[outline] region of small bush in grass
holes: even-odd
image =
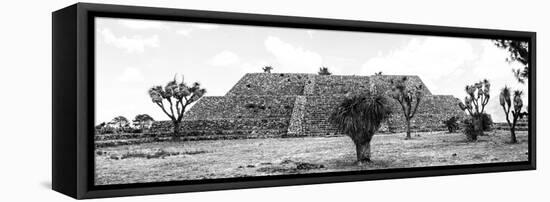
[[[448,127],[448,132],[451,133],[452,133],[459,129],[458,119],[459,118],[454,116],[450,118],[447,120],[442,122],[446,125],[447,129]]]

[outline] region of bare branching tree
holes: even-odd
[[[155,120],[149,115],[147,114],[137,114],[133,121],[134,123],[134,125],[138,126],[139,129],[143,131],[145,126],[146,126],[148,122],[151,122]]]
[[[392,89],[389,95],[396,100],[400,105],[402,109],[406,124],[407,129],[406,134],[406,139],[411,139],[410,122],[414,117],[423,97],[423,85],[407,85],[407,77],[403,77],[400,79],[392,80],[391,85],[392,83]]]
[[[517,143],[517,137],[516,139],[515,129],[517,121],[528,113],[521,112],[523,105],[523,101],[521,97],[523,92],[518,90],[514,91],[513,100],[513,109],[512,107],[511,90],[506,86],[501,90],[500,97],[500,104],[502,107],[505,114],[506,120],[509,126],[510,131],[511,135],[511,143]],[[512,117],[511,121],[509,115],[511,111]]]
[[[185,112],[187,107],[194,102],[198,100],[206,93],[205,89],[201,88],[200,84],[196,82],[189,86],[183,82],[183,77],[181,82],[177,82],[175,77],[174,80],[168,82],[164,88],[161,86],[155,86],[149,89],[148,93],[152,100],[171,120],[173,124],[173,140],[180,140],[179,131],[180,133],[180,125]]]

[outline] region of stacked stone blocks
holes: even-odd
[[[239,80],[225,96],[206,96],[202,98],[186,113],[182,126],[183,135],[192,139],[197,136],[203,139],[232,138],[278,137],[321,136],[341,135],[329,121],[330,114],[347,95],[358,94],[370,91],[388,92],[391,88],[390,81],[404,76],[397,75],[355,76],[301,74],[257,73],[249,73]],[[422,131],[445,130],[443,121],[453,116],[464,118],[465,114],[458,106],[459,99],[446,95],[434,95],[424,86],[424,97],[418,109],[417,114],[411,123],[413,130]],[[383,132],[401,132],[405,130],[405,124],[399,104],[390,98],[392,108],[394,112],[387,122],[383,124]],[[152,131],[159,133],[167,133],[171,131],[171,123],[167,121],[160,121],[153,124]],[[407,76],[409,84],[418,85],[425,85],[418,76]]]

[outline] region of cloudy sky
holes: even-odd
[[[350,75],[370,75],[380,71],[386,74],[403,74],[420,76],[433,94],[453,95],[461,99],[465,97],[464,86],[486,78],[492,83],[491,98],[487,110],[495,121],[504,121],[504,115],[498,103],[498,92],[505,84],[514,88],[524,90],[527,99],[527,86],[518,84],[511,73],[511,68],[521,68],[519,64],[506,62],[507,52],[494,46],[490,40],[477,39],[372,33],[284,28],[161,21],[96,18],[96,123],[110,121],[114,116],[123,115],[130,119],[141,113],[148,113],[157,120],[168,119],[149,98],[147,91],[152,85],[163,85],[177,74],[189,83],[198,81],[207,89],[210,96],[223,95],[247,72],[260,72],[264,65],[274,66],[274,72],[289,73],[317,73],[319,66],[327,66],[333,74]]]

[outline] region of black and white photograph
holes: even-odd
[[[108,185],[285,175],[410,168],[528,161],[528,113],[529,45],[527,41],[381,33],[174,21],[98,17],[94,19],[95,57],[95,84],[94,185]]]

